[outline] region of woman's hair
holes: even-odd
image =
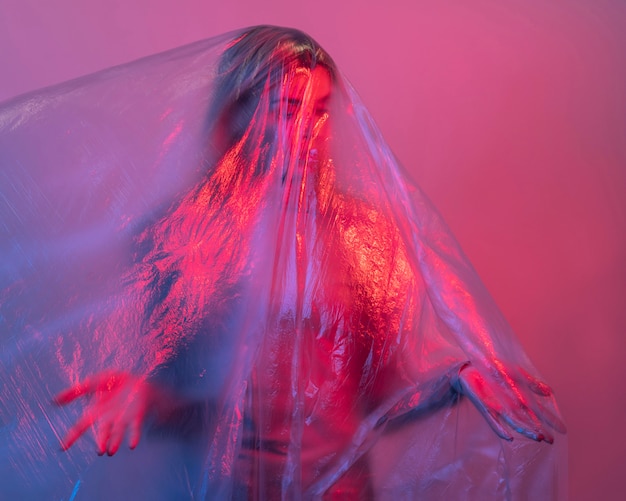
[[[129,286],[135,288],[138,303],[143,304],[142,330],[155,346],[161,346],[157,359],[166,360],[194,335],[205,317],[220,318],[220,310],[227,311],[225,305],[238,296],[236,290],[247,265],[251,234],[249,230],[263,195],[262,176],[271,161],[276,140],[266,128],[251,126],[257,107],[274,96],[263,95],[266,90],[279,92],[283,77],[295,68],[314,68],[320,64],[329,71],[332,79],[336,73],[334,64],[326,52],[307,35],[297,30],[265,26],[250,28],[228,45],[219,62],[213,99],[209,112],[209,147],[214,149],[204,178],[157,222],[146,229],[139,238],[142,252],[137,256],[138,264],[127,278]]]
[[[298,30],[271,26],[258,26],[249,29],[234,40],[223,53],[219,62],[213,99],[208,115],[210,131],[222,134],[220,149],[227,150],[240,140],[250,124],[259,105],[264,90],[278,92],[284,75],[296,67],[312,69],[318,66],[325,67],[334,81],[336,70],[335,65],[328,53],[308,35]]]

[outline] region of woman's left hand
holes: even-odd
[[[491,367],[484,372],[470,364],[463,365],[454,384],[455,389],[469,398],[487,421],[493,430],[502,438],[510,441],[514,439],[510,431],[514,431],[533,440],[551,443],[555,440],[551,430],[566,434],[566,428],[561,417],[551,388],[546,384],[533,377],[520,367],[508,369],[500,360],[491,362]]]

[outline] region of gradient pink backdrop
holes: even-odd
[[[293,26],[309,32],[330,52],[361,94],[398,157],[439,207],[543,375],[554,386],[569,428],[570,499],[622,499],[626,492],[626,440],[623,435],[626,416],[623,383],[626,379],[626,211],[626,3],[621,0],[519,1],[320,0],[308,2],[297,0],[0,0],[0,100],[34,89],[240,27],[264,23]]]

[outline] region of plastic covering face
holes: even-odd
[[[553,397],[441,218],[418,188],[411,185],[360,100],[326,52],[300,31],[264,26],[227,34],[16,98],[0,108],[0,345],[0,492],[12,499],[401,499],[556,499],[565,495],[564,428]]]

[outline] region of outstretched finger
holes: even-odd
[[[53,400],[57,405],[65,405],[82,396],[90,395],[99,390],[109,387],[113,375],[109,373],[104,373],[91,376],[71,387],[58,393]]]
[[[105,421],[107,422],[101,423],[98,427],[98,431],[96,434],[96,442],[97,454],[102,457],[107,450],[107,444],[109,443],[112,431],[113,423],[109,420]]]
[[[129,426],[129,445],[130,449],[135,449],[137,446],[140,440],[143,421],[143,413],[138,413],[132,420]]]
[[[67,433],[62,441],[61,446],[62,450],[65,451],[69,449],[76,441],[79,438],[93,425],[94,421],[94,417],[92,413],[84,413],[75,424]]]
[[[126,426],[123,421],[119,421],[114,424],[111,432],[106,451],[109,456],[113,456],[119,449],[124,437],[126,430]]]
[[[503,408],[486,384],[479,372],[472,367],[468,366],[459,373],[459,381],[462,393],[466,395],[485,419],[494,432],[501,438],[510,441],[514,439],[502,424],[500,418],[503,412]]]
[[[518,433],[528,438],[539,442],[544,441],[551,444],[554,440],[551,434],[544,430],[540,425],[538,426],[529,427],[528,424],[513,416],[508,414],[503,414],[502,418],[508,425],[512,429]]]
[[[545,383],[537,378],[531,375],[523,368],[519,366],[519,371],[524,377],[529,388],[535,393],[542,396],[551,396],[553,392],[550,386]]]
[[[93,393],[93,390],[91,390],[83,384],[80,383],[59,393],[53,398],[53,402],[58,405],[65,405],[84,395]]]
[[[496,434],[501,438],[508,441],[512,441],[513,437],[500,422],[500,415],[495,411],[473,401],[474,404],[478,410],[483,416],[489,425]]]

